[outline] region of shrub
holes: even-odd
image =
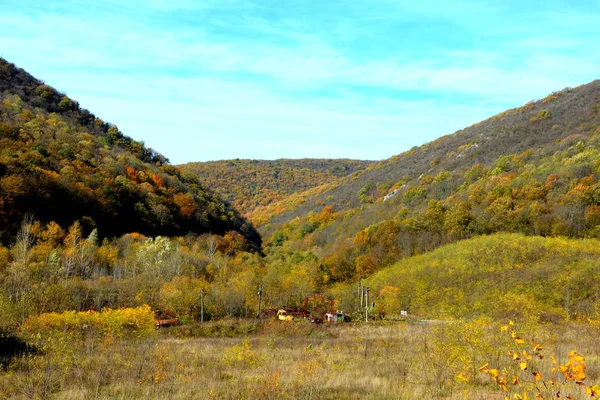
[[[509,321],[508,325],[502,326],[501,330],[508,333],[514,341],[514,349],[507,350],[507,356],[509,360],[506,365],[491,369],[487,363],[480,367],[479,371],[490,376],[495,383],[506,393],[512,393],[515,400],[560,398],[571,399],[578,394],[584,393],[592,400],[600,398],[600,386],[584,382],[586,378],[586,359],[575,350],[569,352],[565,363],[563,364],[554,356],[545,357],[543,346],[532,339],[529,341],[518,335],[513,322]]]
[[[28,318],[21,327],[22,336],[44,340],[67,334],[72,339],[84,336],[89,333],[111,338],[130,337],[144,337],[150,335],[155,330],[155,315],[148,304],[137,308],[103,309],[100,313],[92,310],[83,312],[69,311],[61,313],[46,313]]]

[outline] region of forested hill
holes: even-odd
[[[600,237],[600,80],[582,86],[553,93],[543,99],[504,112],[484,121],[371,166],[365,170],[325,187],[292,196],[279,203],[256,209],[250,216],[271,244],[291,248],[310,248],[323,258],[328,279],[341,280],[365,276],[404,257],[420,253],[459,239],[497,232],[519,232],[532,235],[582,237]]]
[[[333,182],[339,178],[344,177],[363,170],[374,162],[370,161],[343,159],[299,159],[253,160],[238,159],[217,161],[188,163],[179,167],[183,170],[193,172],[202,184],[212,189],[235,206],[239,210],[244,213],[250,212],[258,206],[264,206],[283,199],[291,194],[304,191],[325,184]]]
[[[499,233],[494,235],[480,236],[441,247],[433,251],[405,259],[370,276],[364,283],[377,298],[376,303],[379,312],[390,313],[406,310],[421,317],[434,319],[488,317],[498,319],[537,320],[541,322],[561,321],[568,319],[586,320],[597,313],[600,289],[600,282],[596,279],[589,279],[600,274],[600,241],[593,239],[546,238],[516,234]],[[344,309],[351,309],[356,303],[356,290],[354,284],[337,288],[336,292]]]
[[[170,164],[167,159],[155,151],[126,136],[115,126],[105,122],[80,107],[78,103],[0,57],[0,241],[9,243],[27,213],[42,221],[54,221],[67,228],[77,219],[88,229],[97,228],[100,236],[113,236],[135,231],[147,235],[184,235],[190,232],[197,233],[212,232],[222,234],[229,231],[237,231],[247,238],[254,247],[260,246],[260,237],[252,226],[224,201],[202,186],[193,174],[182,172]]]

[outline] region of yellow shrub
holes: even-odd
[[[253,349],[248,340],[244,340],[241,344],[226,348],[223,354],[222,359],[223,363],[230,367],[235,366],[242,368],[247,368],[249,369],[256,368],[263,358],[257,351]]]
[[[136,308],[104,309],[100,312],[92,311],[77,312],[72,310],[61,313],[46,313],[28,318],[20,328],[24,336],[43,338],[54,336],[58,333],[68,334],[75,337],[86,332],[97,332],[104,336],[117,337],[144,337],[153,332],[155,325],[155,316],[149,305],[144,305]]]

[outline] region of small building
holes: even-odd
[[[328,322],[333,323],[344,322],[345,320],[345,316],[343,312],[339,312],[331,313],[326,313],[325,316],[325,321]]]

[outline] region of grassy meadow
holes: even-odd
[[[487,318],[471,321],[405,321],[317,325],[302,321],[288,323],[272,320],[229,320],[199,324],[190,324],[133,335],[116,335],[109,331],[71,332],[67,329],[49,334],[47,330],[33,336],[38,352],[15,357],[0,376],[0,398],[17,399],[292,399],[411,399],[424,398],[473,399],[536,398],[556,398],[591,399],[591,384],[600,382],[600,327],[593,324],[532,324],[504,326]],[[585,357],[585,384],[579,385],[567,377],[574,365],[581,364],[579,358],[563,372],[553,363],[551,355],[562,365],[567,365],[571,350],[576,350]],[[507,379],[506,392],[502,387],[502,379]]]

